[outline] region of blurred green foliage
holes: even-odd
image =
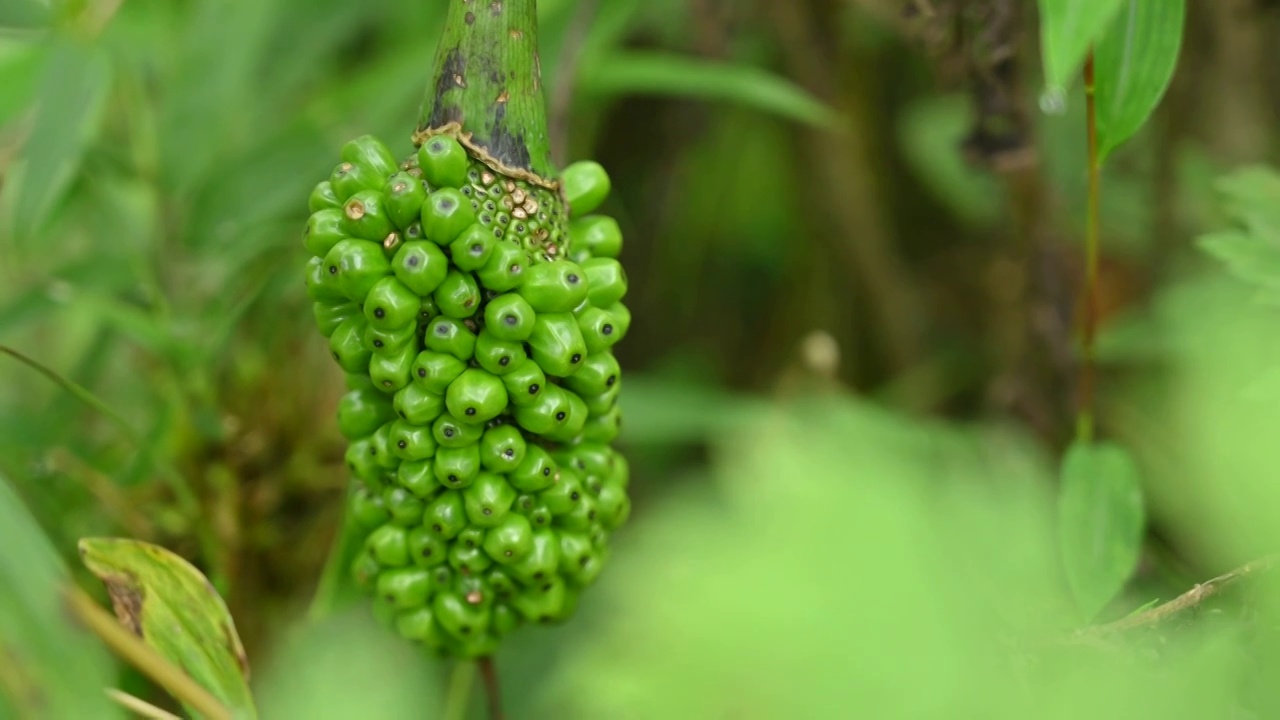
[[[563,159],[596,158],[611,172],[615,193],[605,210],[622,222],[636,321],[618,356],[628,373],[623,448],[631,460],[636,510],[600,583],[568,627],[530,630],[497,657],[512,718],[791,717],[1275,717],[1275,593],[1266,583],[1126,637],[1068,641],[1080,618],[1057,551],[1057,458],[1070,433],[1073,295],[1084,206],[1083,95],[1068,92],[1062,115],[992,111],[1001,92],[1034,109],[1040,72],[1031,16],[994,38],[1015,46],[1018,73],[992,81],[981,50],[926,52],[890,3],[867,1],[541,0],[543,69]],[[299,241],[307,194],[344,140],[370,131],[407,149],[443,14],[433,2],[8,0],[0,3],[0,341],[75,382],[79,395],[0,355],[0,541],[0,617],[0,716],[9,717],[35,681],[56,717],[102,717],[107,684],[176,707],[54,617],[53,582],[84,536],[133,536],[187,556],[226,598],[256,672],[251,677],[264,717],[422,717],[450,694],[443,672],[354,613],[299,626],[333,539],[346,480],[333,412],[343,384],[311,326]],[[1167,101],[1150,125],[1110,158],[1103,177],[1105,348],[1099,427],[1134,453],[1150,520],[1137,576],[1097,618],[1111,621],[1276,548],[1276,332],[1277,176],[1262,145],[1243,169],[1222,117],[1271,137],[1278,112],[1230,93],[1251,83],[1206,39],[1274,30],[1270,14],[1243,28],[1203,7],[1188,7],[1188,40]],[[971,132],[994,113],[1012,125],[992,147]],[[1243,43],[1269,68],[1274,46]]]

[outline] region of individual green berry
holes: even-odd
[[[425,510],[422,522],[422,526],[438,537],[444,540],[450,540],[467,527],[467,522],[463,500],[461,493],[456,490],[446,490],[428,504]]]
[[[582,398],[585,402],[588,413],[597,416],[602,415],[610,411],[615,405],[619,396],[623,381],[619,379],[603,393]]]
[[[466,370],[451,383],[446,393],[446,406],[454,417],[467,423],[482,424],[496,417],[507,407],[508,397],[507,390],[501,379],[483,369],[472,368]],[[473,442],[480,439],[477,433]]]
[[[455,543],[469,549],[479,548],[483,543],[485,532],[484,528],[470,526],[456,536]],[[473,578],[468,584],[475,583]],[[459,583],[465,582],[460,578]],[[465,491],[464,493],[464,503],[465,501]]]
[[[370,448],[370,454],[379,467],[385,470],[393,470],[398,466],[398,461],[391,450],[390,432],[392,427],[392,423],[386,423],[378,428],[374,433],[369,436]]]
[[[325,208],[314,212],[308,217],[304,233],[304,246],[313,256],[324,257],[332,247],[348,236],[342,228],[343,212],[338,206]]]
[[[586,160],[573,163],[564,168],[561,175],[565,196],[573,216],[585,215],[594,211],[605,201],[611,189],[610,179],[604,168],[597,162]]]
[[[490,557],[500,564],[508,564],[518,562],[531,552],[533,543],[532,539],[533,529],[528,519],[518,513],[508,513],[499,523],[491,527],[485,536],[483,548]]]
[[[594,583],[604,568],[606,554],[604,550],[593,549],[590,553],[579,558],[577,567],[573,571],[565,573],[566,579],[573,585],[580,589],[588,587]]]
[[[366,546],[381,566],[386,567],[403,567],[409,564],[407,545],[407,530],[396,525],[388,524],[378,528],[367,537]]]
[[[391,175],[383,189],[386,200],[387,214],[395,226],[403,230],[419,222],[422,206],[427,194],[422,182],[408,173],[402,171]]]
[[[555,416],[557,426],[545,434],[548,439],[558,442],[568,442],[575,439],[581,431],[589,417],[589,410],[583,400],[574,392],[559,388],[568,402],[568,409],[565,417],[561,418],[558,411]],[[537,403],[529,408],[536,407]]]
[[[433,294],[437,307],[444,316],[457,319],[465,319],[475,314],[481,305],[480,289],[471,273],[452,269]]]
[[[372,353],[388,355],[402,351],[412,344],[416,345],[417,329],[416,324],[411,323],[404,326],[390,330],[384,330],[370,326],[366,328],[363,339],[365,345]]]
[[[509,473],[509,481],[516,490],[529,493],[541,491],[549,487],[554,483],[559,472],[558,465],[547,451],[539,446],[531,444],[527,446],[525,457],[515,469]]]
[[[330,337],[330,350],[334,359],[343,370],[349,373],[366,372],[372,354],[365,346],[363,339],[366,323],[363,316],[358,315],[349,318],[338,325]]]
[[[460,320],[444,317],[440,317],[433,320],[428,327],[424,337],[424,344],[426,349],[449,354],[460,360],[467,361],[473,356],[476,339],[476,335]]]
[[[596,551],[588,537],[584,535],[570,531],[563,531],[559,533],[560,557],[559,569],[562,575],[571,575],[587,564],[595,556]]]
[[[547,379],[545,374],[536,362],[525,362],[518,365],[516,369],[502,376],[502,380],[507,389],[509,399],[512,405],[518,407],[535,403],[541,398],[541,394],[547,385]]]
[[[395,419],[395,412],[391,401],[384,395],[372,389],[351,390],[338,401],[338,423],[341,434],[348,439],[354,439],[370,435],[383,425]]]
[[[476,361],[485,371],[497,376],[501,376],[513,371],[525,362],[528,356],[522,343],[498,340],[487,328],[478,333],[474,356]]]
[[[557,576],[546,578],[531,586],[524,589],[513,598],[511,603],[521,615],[531,622],[552,623],[565,616],[566,606],[566,588],[564,580]]]
[[[384,493],[384,501],[394,523],[406,527],[412,527],[420,524],[425,506],[423,500],[401,487],[389,487]]]
[[[617,342],[619,334],[616,325],[616,321],[611,312],[593,306],[589,306],[575,316],[587,350],[588,354],[597,354],[608,350]]]
[[[614,317],[616,325],[616,343],[625,338],[631,323],[631,312],[623,303],[617,303],[608,309]]]
[[[565,385],[569,388],[583,397],[598,395],[607,391],[617,382],[621,372],[617,360],[610,352],[589,355],[573,376],[566,378]]]
[[[585,343],[574,316],[568,313],[546,313],[537,315],[533,331],[528,340],[532,358],[547,375],[558,377],[567,378],[575,374],[582,366],[584,360],[587,356]]]
[[[440,416],[432,426],[433,439],[443,448],[458,448],[475,444],[481,439],[483,432],[483,425],[471,422],[469,418],[465,421],[458,416],[453,415],[451,409],[450,412]],[[446,408],[449,407],[448,396],[446,396]],[[467,377],[465,372],[462,377]]]
[[[329,180],[319,182],[314,188],[309,198],[308,209],[310,213],[316,213],[325,209],[337,209],[341,204]]]
[[[345,201],[342,207],[341,229],[348,236],[381,244],[395,229],[386,209],[386,196],[379,190],[361,190]]]
[[[616,530],[628,519],[630,511],[630,500],[621,484],[614,482],[606,482],[601,487],[597,497],[597,516],[602,525],[609,531]]]
[[[429,458],[436,452],[437,444],[430,429],[412,424],[404,420],[398,420],[392,424],[389,438],[392,452],[403,461],[417,461]]]
[[[446,632],[440,624],[435,621],[434,614],[430,607],[423,606],[396,615],[395,624],[397,633],[405,639],[422,643],[428,647],[435,649],[440,649],[444,647],[449,638]]]
[[[491,631],[499,636],[507,635],[518,627],[520,623],[520,617],[514,608],[506,604],[501,603],[495,604],[491,612],[492,616],[491,621]]]
[[[496,599],[501,600],[509,598],[514,594],[517,589],[517,584],[510,574],[500,567],[496,567],[488,570],[484,576],[484,580]],[[532,538],[529,546],[532,548]]]
[[[548,487],[538,493],[538,500],[543,504],[556,516],[564,516],[573,510],[575,506],[581,503],[584,492],[580,476],[569,468],[561,467],[559,471],[559,477]]]
[[[495,563],[479,546],[469,547],[455,542],[448,551],[448,563],[466,577],[483,572]]]
[[[324,337],[329,338],[341,323],[349,318],[358,316],[360,312],[358,306],[345,300],[341,302],[319,301],[312,303],[314,321],[317,328]]]
[[[620,409],[616,406],[604,415],[590,417],[584,425],[582,432],[583,440],[589,442],[610,443],[617,439],[621,428],[621,416]]]
[[[386,177],[365,165],[344,162],[335,167],[329,179],[330,184],[335,196],[340,203],[344,203],[350,198],[359,192],[367,190],[375,190],[380,189]]]
[[[470,486],[479,474],[481,469],[477,444],[472,444],[460,447],[440,447],[437,451],[433,464],[433,469],[440,484],[452,489],[461,489]]]
[[[496,473],[484,472],[478,475],[472,484],[463,491],[466,514],[472,524],[479,527],[493,527],[500,523],[508,514],[517,494],[504,477]]]
[[[586,274],[589,289],[588,296],[591,304],[599,308],[607,308],[622,300],[627,290],[627,279],[623,266],[614,258],[598,257],[585,261],[582,265],[582,269]]]
[[[527,253],[520,247],[509,242],[501,241],[496,243],[484,265],[477,272],[478,279],[485,288],[498,292],[506,292],[517,288],[523,280],[529,261]]]
[[[424,569],[413,567],[407,567],[384,571],[379,576],[377,582],[377,594],[399,610],[406,610],[424,605],[427,601],[431,585],[430,573]]]
[[[561,514],[555,518],[556,525],[566,529],[582,532],[589,531],[592,525],[597,519],[597,504],[595,498],[589,493],[584,490],[579,492],[580,496],[567,513]]]
[[[364,302],[364,314],[370,326],[382,329],[395,329],[413,325],[420,308],[420,298],[408,287],[395,277],[383,277],[372,286]]]
[[[403,460],[396,471],[396,482],[415,495],[422,498],[430,498],[440,486],[435,477],[433,462],[429,457],[417,460]]]
[[[444,394],[455,379],[461,375],[467,368],[466,362],[453,355],[426,349],[417,356],[412,371],[414,382],[435,393]]]
[[[343,161],[368,168],[375,174],[383,178],[397,171],[397,163],[395,157],[388,147],[380,140],[374,136],[367,134],[350,140],[344,144],[340,151],[340,157]]]
[[[369,374],[377,388],[389,394],[393,394],[408,385],[411,379],[411,371],[417,354],[416,349],[412,344],[406,344],[401,349],[388,353],[379,352],[371,355],[369,367]]]
[[[395,393],[393,402],[396,413],[402,418],[415,425],[428,426],[444,411],[444,399],[442,394],[434,393],[418,384],[412,383]]]
[[[434,187],[462,188],[467,182],[467,170],[470,163],[470,156],[457,140],[446,136],[437,135],[426,140],[417,151],[418,163],[426,180]]]
[[[455,266],[464,271],[475,271],[481,269],[485,264],[493,250],[495,243],[495,239],[492,233],[481,224],[477,223],[467,228],[461,235],[450,244],[450,252],[452,260]]]
[[[588,279],[583,268],[576,263],[566,260],[557,260],[535,264],[526,270],[518,292],[537,313],[567,313],[582,303],[588,296]]]
[[[364,240],[354,239],[345,239],[336,244],[326,255],[324,261],[327,271],[336,277],[338,286],[348,299],[357,303],[363,304],[370,290],[378,281],[391,274],[390,264],[378,244]]]
[[[610,473],[615,465],[617,453],[609,446],[595,443],[580,443],[567,452],[575,467],[587,474],[604,476]]]
[[[502,424],[485,431],[479,445],[480,459],[484,468],[492,472],[507,473],[514,471],[523,461],[526,455],[527,445],[518,428],[509,424]]]
[[[616,258],[620,256],[623,242],[621,230],[616,220],[611,217],[602,215],[591,215],[572,220],[568,226],[570,247],[587,252],[592,257]]]
[[[425,330],[430,321],[440,315],[439,310],[431,296],[424,296],[421,300],[418,317],[418,325],[420,329]]]
[[[396,278],[418,296],[423,297],[431,295],[443,282],[449,271],[449,259],[440,248],[432,243],[422,240],[404,242],[396,253],[391,264]]]
[[[349,443],[344,455],[344,462],[348,469],[354,476],[371,484],[380,486],[383,481],[383,471],[376,459],[376,453],[371,438],[367,437]]]
[[[483,608],[468,603],[466,599],[452,592],[442,592],[435,595],[432,604],[432,608],[437,620],[448,633],[455,638],[464,639],[481,635],[488,629],[489,615]]]
[[[382,496],[369,490],[367,486],[359,485],[352,494],[349,504],[352,516],[356,523],[367,530],[371,530],[386,523],[391,517]]]
[[[558,569],[559,559],[559,541],[557,533],[551,530],[539,530],[535,529],[532,534],[532,545],[528,554],[521,560],[506,567],[507,571],[525,585],[545,580],[554,576]]]
[[[507,342],[524,342],[532,333],[536,316],[533,307],[522,296],[515,294],[503,294],[489,301],[485,309],[485,328],[495,339]]]
[[[411,561],[420,568],[431,568],[447,561],[447,545],[439,535],[431,532],[425,526],[411,529],[406,536],[406,548]]]
[[[466,197],[455,188],[444,187],[430,194],[421,207],[421,222],[424,234],[427,239],[439,245],[449,245],[467,228],[476,222],[475,213]]]

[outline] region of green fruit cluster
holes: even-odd
[[[586,161],[565,168],[560,189],[506,175],[477,158],[452,136],[438,134],[423,141],[415,155],[400,163],[380,140],[366,135],[346,144],[332,176],[314,187],[306,229],[307,285],[315,320],[348,380],[337,414],[341,432],[350,441],[345,459],[356,484],[348,512],[365,534],[364,546],[352,570],[358,583],[373,595],[376,614],[406,638],[451,656],[475,657],[491,653],[505,635],[523,623],[564,621],[573,613],[580,592],[595,581],[607,558],[610,536],[629,516],[627,460],[610,446],[619,431],[620,367],[610,349],[626,335],[630,322],[618,224],[606,216],[591,214],[609,194],[609,180],[600,165]]]

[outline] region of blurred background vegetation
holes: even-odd
[[[589,675],[611,702],[573,717],[727,717],[722,705],[662,707],[671,698],[639,692],[662,673],[716,666],[690,648],[730,648],[728,635],[667,647],[682,619],[650,613],[630,591],[655,577],[748,635],[767,620],[713,592],[762,593],[780,567],[800,598],[768,595],[770,609],[805,626],[768,647],[793,648],[753,668],[888,662],[883,655],[805,655],[829,632],[899,647],[940,683],[987,645],[970,643],[985,605],[963,592],[970,584],[911,554],[909,537],[949,538],[951,560],[985,563],[1024,598],[1060,591],[1054,554],[1041,536],[1058,453],[1071,440],[1085,170],[1082,96],[1068,96],[1064,113],[1042,113],[1034,3],[1007,0],[540,0],[542,62],[559,162],[595,158],[610,171],[615,192],[605,209],[622,224],[635,324],[617,353],[627,373],[621,446],[631,460],[635,514],[616,554],[617,577],[568,629],[535,631],[500,659],[512,697],[590,703],[569,681],[548,684],[561,658],[613,674]],[[344,384],[313,324],[303,284],[300,235],[310,188],[330,171],[342,141],[370,131],[406,153],[443,17],[442,3],[398,0],[65,0],[3,0],[0,4],[0,342],[61,373],[103,401],[119,422],[10,358],[0,362],[0,471],[68,562],[81,536],[124,535],[162,544],[193,560],[226,596],[250,656],[266,662],[317,582],[336,528],[346,479],[334,412]],[[1274,539],[1274,402],[1247,412],[1224,400],[1274,365],[1274,309],[1224,273],[1195,240],[1241,223],[1279,233],[1277,182],[1258,165],[1276,162],[1280,143],[1280,5],[1262,0],[1190,4],[1182,58],[1168,95],[1149,126],[1109,161],[1104,176],[1102,434],[1128,442],[1141,459],[1150,507],[1148,552],[1115,616],[1253,558]],[[794,414],[806,432],[772,431],[771,410],[817,395],[828,399]],[[874,619],[889,612],[912,613],[911,632],[889,638]],[[688,508],[745,501],[720,528]],[[694,549],[722,578],[664,566]],[[819,698],[842,682],[817,671],[804,675]],[[728,668],[714,682],[773,692]],[[735,564],[752,547],[777,564]],[[801,541],[787,522],[819,528]],[[1146,689],[1178,687],[1175,672]],[[892,572],[924,585],[892,586]],[[673,668],[642,660],[682,656]],[[880,594],[856,580],[879,576]]]

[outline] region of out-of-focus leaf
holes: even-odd
[[[578,82],[580,92],[612,95],[643,94],[687,97],[707,101],[725,101],[737,103],[812,126],[830,128],[836,123],[837,113],[792,83],[760,68],[708,61],[670,53],[651,51],[626,51],[613,53],[580,68]]]
[[[1082,614],[1090,621],[1118,594],[1133,572],[1139,557],[1145,525],[1144,501],[1137,464],[1125,448],[1110,442],[1077,442],[1069,448],[1063,460],[1058,513],[1060,546],[1066,575]]]
[[[1171,79],[1179,57],[1185,11],[1185,0],[1123,0],[1123,4],[1110,26],[1097,45],[1095,57],[1095,88],[1099,155],[1101,160],[1137,132],[1157,106]]]
[[[46,46],[30,43],[8,41],[0,38],[0,128],[4,128],[22,112],[29,108],[36,92],[37,80],[41,75],[41,68],[46,58]]]
[[[93,638],[69,623],[69,615],[62,611],[62,585],[70,581],[55,550],[4,477],[0,475],[0,542],[8,551],[0,553],[0,718],[114,718],[122,716],[106,699],[102,689],[112,682],[107,655]]]
[[[1091,45],[1097,42],[1119,10],[1123,0],[1039,0],[1042,55],[1046,83],[1050,91],[1063,91],[1071,84],[1071,80],[1081,68]]]
[[[970,130],[972,113],[967,96],[926,97],[907,108],[898,131],[902,150],[920,178],[933,189],[935,194],[960,216],[971,222],[987,222],[998,218],[1002,194],[993,178],[967,162],[960,149],[963,138]]]
[[[347,720],[353,718],[376,718],[380,720],[413,720],[439,717],[443,694],[437,680],[438,668],[421,652],[372,620],[366,608],[360,607],[284,634],[285,640],[275,651],[256,685],[264,718],[305,718],[309,720]]]
[[[1245,282],[1273,289],[1280,286],[1280,244],[1266,242],[1259,238],[1242,232],[1232,231],[1223,231],[1203,235],[1198,240],[1199,247],[1226,265],[1228,271]]]
[[[84,45],[72,40],[59,38],[54,40],[37,95],[38,106],[32,132],[23,150],[19,190],[14,211],[15,229],[20,236],[29,237],[36,232],[53,206],[61,197],[77,173],[87,144],[99,124],[111,78],[111,67],[108,59],[98,47]]]
[[[1280,245],[1280,171],[1270,166],[1246,166],[1220,178],[1215,184],[1225,211],[1246,230],[1263,242]]]
[[[83,563],[106,584],[119,619],[167,659],[180,667],[240,717],[256,717],[256,708],[248,685],[249,665],[232,618],[224,602],[201,572],[179,556],[158,546],[134,540],[109,538],[85,538],[79,544]]]
[[[48,3],[37,0],[4,0],[0,5],[0,28],[34,29],[46,26],[51,17],[51,11]]]
[[[766,407],[765,403],[739,398],[699,384],[643,377],[638,375],[623,378],[624,388],[619,401],[624,420],[622,424],[622,437],[625,442],[643,444],[687,443],[704,441],[750,418],[753,411]]]

